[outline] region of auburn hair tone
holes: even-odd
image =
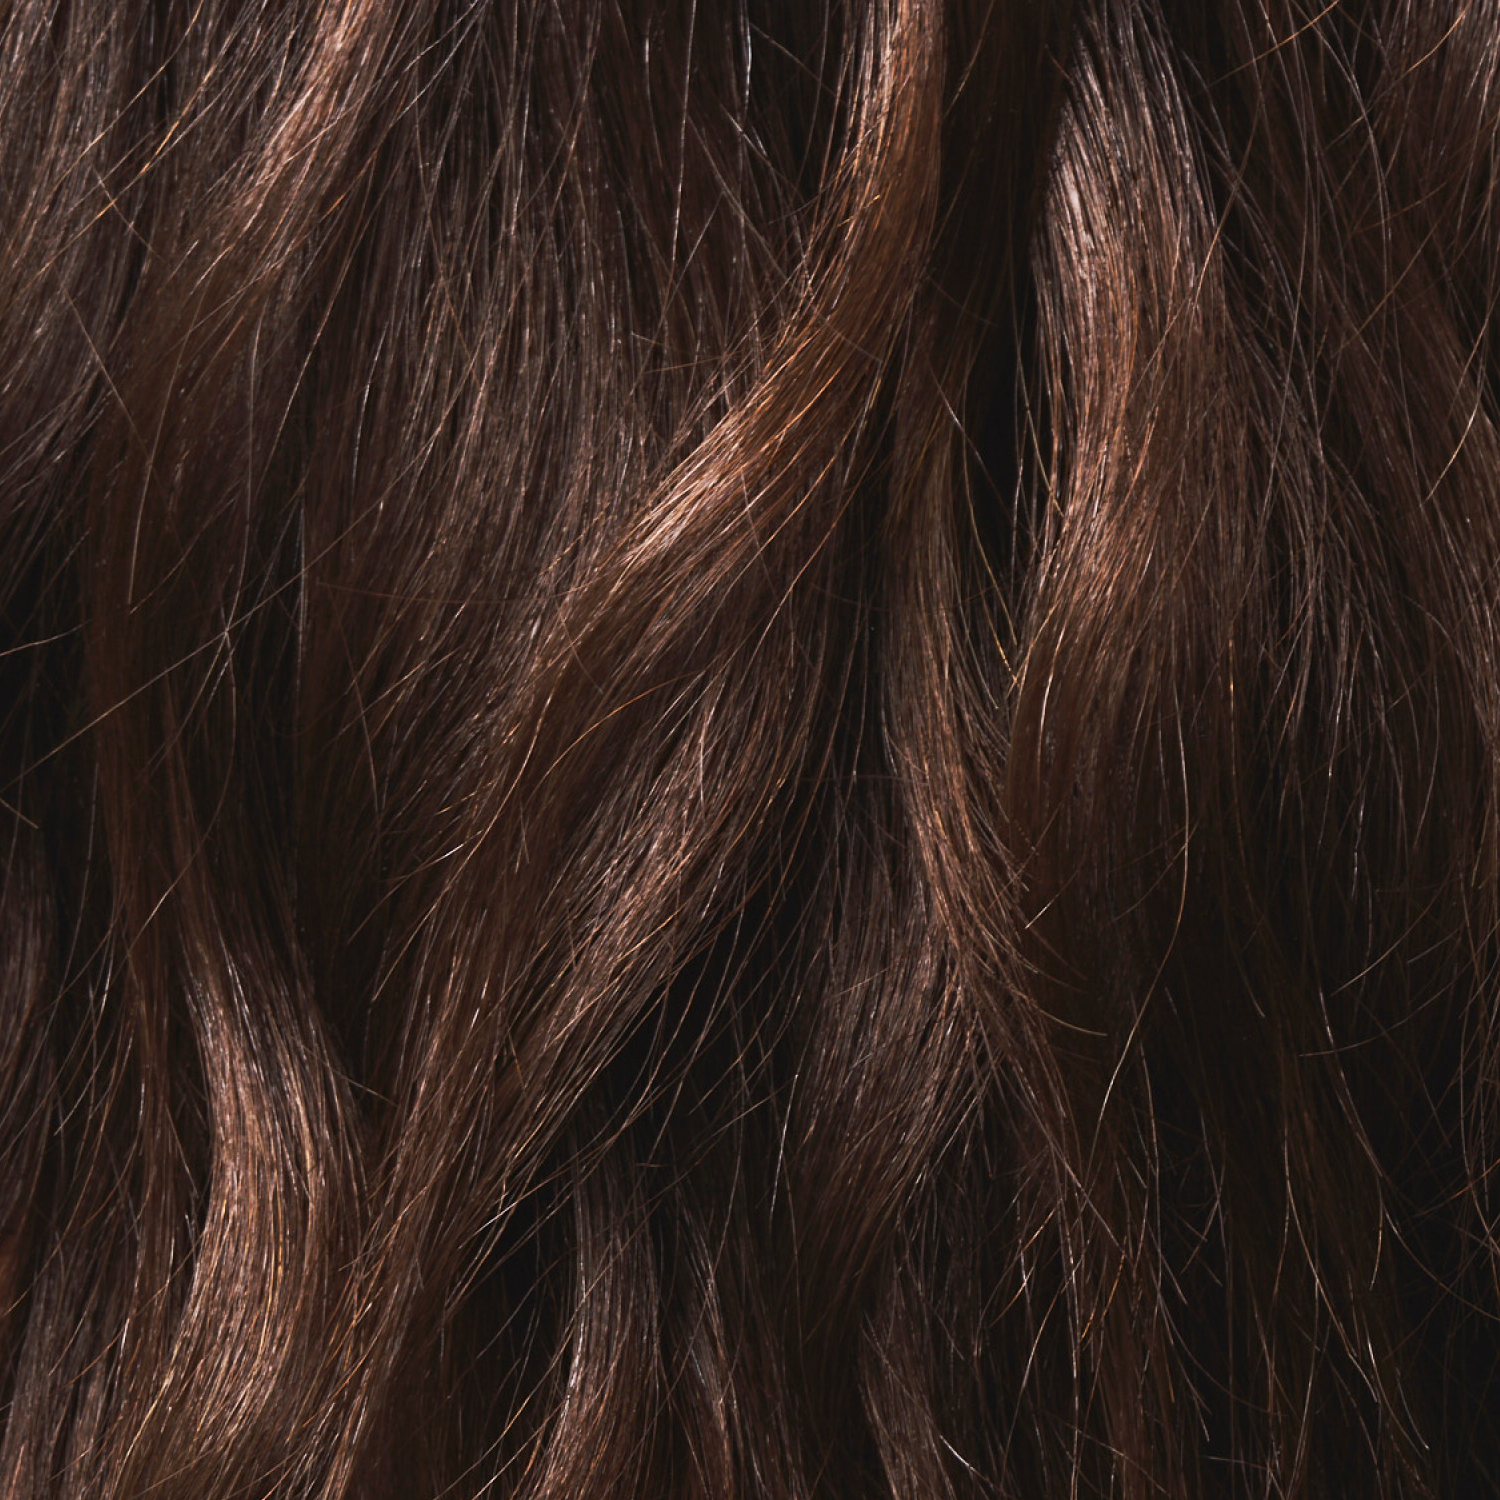
[[[1500,2],[1441,0],[5,0],[0,41],[0,1493],[18,1500],[855,1500],[1431,1500],[1500,1490]]]

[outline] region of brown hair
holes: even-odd
[[[1500,9],[1488,0],[569,0],[12,0],[0,15],[0,1400],[0,1489],[13,1497],[982,1497],[1439,1496],[1500,1488],[1495,1162],[1500,1151],[1500,400],[1492,313],[1500,288]]]

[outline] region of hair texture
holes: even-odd
[[[1500,1492],[1500,334],[1500,2],[1460,0],[4,0],[0,42],[0,1491],[19,1500],[486,1497],[526,1500],[1151,1500],[1460,1496]]]

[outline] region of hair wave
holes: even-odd
[[[1500,6],[1493,0],[570,0],[10,0],[0,22],[0,1488],[14,1497],[769,1496],[1423,1497],[1500,1489],[1495,1163],[1500,1147],[1500,385],[1492,314],[1500,293]]]

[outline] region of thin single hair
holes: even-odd
[[[2,0],[0,44],[0,1494],[20,1500],[1435,1500],[1500,1490],[1500,0]]]

